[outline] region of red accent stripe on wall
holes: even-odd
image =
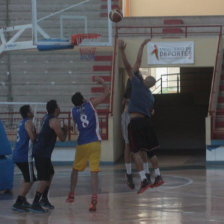
[[[93,71],[112,71],[112,66],[104,66],[96,65],[98,66],[93,66]]]
[[[108,13],[102,13],[101,12],[100,17],[108,17]]]
[[[219,128],[224,127],[224,121],[216,121],[216,127]]]
[[[224,97],[218,97],[218,102],[220,103],[224,103]]]
[[[105,104],[109,104],[110,102],[110,97],[107,98],[107,99],[102,102]]]
[[[104,92],[104,88],[102,87],[92,87],[91,90],[91,92],[95,93]]]
[[[183,33],[182,29],[180,28],[164,28],[163,31],[164,34],[170,34],[170,33],[174,34],[179,33]]]
[[[104,81],[109,82],[111,82],[111,76],[98,76],[104,79]],[[92,81],[95,82],[95,77],[97,76],[92,76]]]
[[[167,25],[172,25],[183,24],[183,20],[179,19],[167,19],[169,20],[164,20],[164,24]]]
[[[100,124],[99,124],[101,128],[107,128],[108,127],[108,123],[106,122],[100,122]]]
[[[216,114],[219,115],[224,115],[224,108],[217,108],[216,110]]]
[[[95,59],[93,60],[98,61],[112,61],[112,55],[110,56],[95,56]]]
[[[109,113],[109,109],[97,109],[97,113],[100,114],[105,114]]]
[[[223,140],[224,138],[224,134],[221,132],[215,132],[214,135],[214,139],[219,139]]]

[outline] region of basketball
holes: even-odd
[[[123,16],[122,12],[118,9],[114,9],[110,11],[109,17],[111,21],[116,23],[120,22],[123,18]]]

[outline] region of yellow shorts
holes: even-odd
[[[89,160],[89,165],[91,173],[92,172],[98,172],[99,170],[99,166],[101,149],[101,145],[99,141],[95,141],[97,142],[94,142],[82,145],[78,145],[76,148],[76,151],[75,160],[73,164],[73,169],[75,169],[79,171],[81,171],[85,170],[86,167]]]

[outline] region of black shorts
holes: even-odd
[[[147,152],[150,152],[158,148],[159,148],[159,143],[156,135],[154,131],[151,123],[151,119],[147,117],[138,117],[131,119],[131,120],[128,127],[128,135],[130,148],[131,152],[137,153],[139,150],[143,150]]]
[[[36,168],[37,170],[37,174],[38,180],[43,181],[50,181],[51,177],[54,173],[54,169],[52,163],[51,164],[51,159],[46,157],[34,157],[35,161]]]
[[[23,162],[21,163],[16,163],[16,164],[21,171],[24,179],[24,182],[29,183],[37,180],[36,179],[36,178],[34,174],[33,163],[34,162],[27,163],[29,162]]]

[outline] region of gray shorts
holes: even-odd
[[[130,120],[130,115],[129,113],[124,111],[121,116],[121,119],[122,133],[124,140],[126,145],[127,144],[129,143],[128,136],[128,127]]]

